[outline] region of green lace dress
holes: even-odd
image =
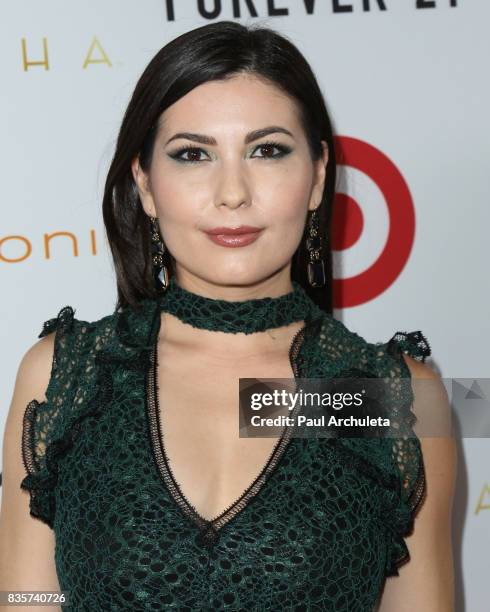
[[[183,495],[170,470],[163,445],[156,382],[156,342],[161,322],[162,303],[150,299],[141,301],[140,308],[127,308],[90,323],[76,318],[70,305],[62,308],[57,317],[45,322],[40,337],[56,331],[52,373],[44,402],[31,401],[25,410],[22,449],[27,473],[20,486],[30,492],[30,514],[48,524],[56,533],[55,560],[61,590],[69,591],[69,604],[62,609],[82,611],[241,610],[245,611],[324,610],[339,612],[370,612],[374,610],[386,577],[396,575],[409,556],[404,538],[410,533],[425,491],[424,468],[419,439],[412,435],[394,439],[364,438],[303,439],[289,436],[286,427],[264,468],[239,499],[213,521],[204,520]],[[294,377],[337,377],[352,371],[393,378],[393,410],[402,434],[411,431],[415,418],[411,410],[413,397],[399,381],[411,377],[402,352],[422,362],[431,350],[421,332],[397,332],[387,343],[370,343],[318,308],[306,295],[298,291],[306,325],[296,335],[289,350]]]

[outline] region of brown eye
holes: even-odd
[[[291,152],[291,148],[281,144],[273,142],[267,142],[257,146],[255,150],[261,152],[261,155],[257,156],[259,158],[271,160],[280,158],[286,155]]]
[[[262,152],[264,157],[274,157],[273,153],[275,148],[274,146],[269,144],[264,144],[266,145],[262,145],[259,147]]]
[[[186,160],[184,161],[194,162],[201,161],[200,157],[203,149],[190,147],[181,152],[187,154],[187,158],[180,158]]]
[[[200,161],[200,157],[201,153],[200,149],[189,149],[188,151],[188,155],[189,154],[187,159],[190,161]]]
[[[190,147],[186,146],[179,149],[173,153],[168,154],[171,158],[184,163],[198,163],[204,161],[204,159],[200,157],[202,153],[205,153],[205,151],[198,147]],[[188,157],[184,157],[185,154]]]

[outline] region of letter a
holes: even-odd
[[[86,69],[87,65],[90,64],[104,63],[111,67],[113,66],[97,38],[96,39],[95,35],[89,49],[82,68]],[[97,47],[102,57],[96,58],[92,58],[91,56],[95,48]]]

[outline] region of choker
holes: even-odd
[[[296,281],[292,280],[293,290],[288,293],[278,297],[255,298],[242,301],[231,301],[206,297],[186,290],[175,281],[175,277],[170,277],[167,288],[160,298],[160,310],[171,313],[185,323],[197,328],[233,333],[242,333],[249,334],[288,325],[293,322],[309,319],[314,314],[319,314],[323,312],[320,308],[307,294],[303,287]]]

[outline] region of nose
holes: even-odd
[[[239,160],[224,165],[219,176],[215,197],[215,204],[219,207],[224,206],[233,209],[243,206],[249,206],[251,201],[248,180],[243,169],[240,164]]]

